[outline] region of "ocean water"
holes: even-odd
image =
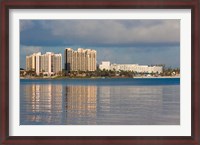
[[[126,79],[109,79],[81,79],[35,80],[20,80],[20,125],[180,125],[180,78],[171,78],[133,79],[128,78]]]

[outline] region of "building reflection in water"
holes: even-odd
[[[164,123],[166,118],[163,117],[163,92],[164,86],[154,86],[152,87],[144,86],[87,86],[66,86],[66,112],[67,110],[66,117],[66,124],[93,125],[93,124],[104,125],[126,125],[133,124],[137,125],[142,124],[156,124],[160,121]]]
[[[62,85],[42,84],[32,84],[30,85],[25,85],[24,88],[26,102],[23,103],[26,104],[26,105],[24,109],[26,109],[26,114],[20,114],[24,116],[24,118],[22,118],[28,120],[26,121],[34,122],[37,124],[37,122],[41,124],[43,123],[46,124],[60,124],[62,120],[62,113],[63,109],[62,104]],[[25,121],[25,120],[21,120],[24,121]]]
[[[66,124],[70,124],[89,125],[96,124],[96,118],[97,100],[97,86],[67,86],[66,89]]]
[[[102,86],[100,85],[96,86],[70,85],[66,86],[62,84],[58,84],[54,85],[50,84],[28,84],[21,86],[20,113],[20,124],[55,124],[62,125],[60,124],[69,125],[125,125],[180,125],[180,85],[152,86]]]

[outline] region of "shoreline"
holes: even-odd
[[[20,80],[54,80],[69,79],[167,79],[180,78],[180,76],[165,76],[153,77],[142,76],[138,77],[131,77],[133,78],[127,77],[47,77],[43,78],[37,77],[39,78],[35,77],[26,78],[24,77],[20,77]]]
[[[145,77],[142,76],[140,77],[133,77],[136,78],[146,78],[144,79],[148,78],[146,79],[151,78],[180,78],[180,76],[165,76],[153,77],[149,77],[143,76]]]

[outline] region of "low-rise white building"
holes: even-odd
[[[163,71],[163,67],[161,66],[150,66],[146,65],[130,64],[112,64],[108,61],[103,61],[102,64],[99,65],[99,69],[102,70],[108,70],[123,71],[131,71],[141,73],[162,73]]]
[[[110,66],[110,61],[102,61],[102,64],[99,65],[99,69],[102,70],[106,69],[104,70],[110,70],[111,69]]]

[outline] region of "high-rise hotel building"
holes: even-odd
[[[80,48],[79,47],[77,51],[74,51],[74,50],[70,48],[66,48],[65,53],[65,69],[68,71],[95,71],[96,69],[96,51],[91,49],[86,49]]]
[[[62,70],[62,55],[60,54],[55,54],[51,52],[46,52],[46,54],[41,55],[41,52],[37,52],[39,53],[33,53],[32,55],[26,56],[26,69],[27,71],[32,70],[36,72],[36,75],[39,75],[40,73],[48,75],[52,75],[59,74]]]

